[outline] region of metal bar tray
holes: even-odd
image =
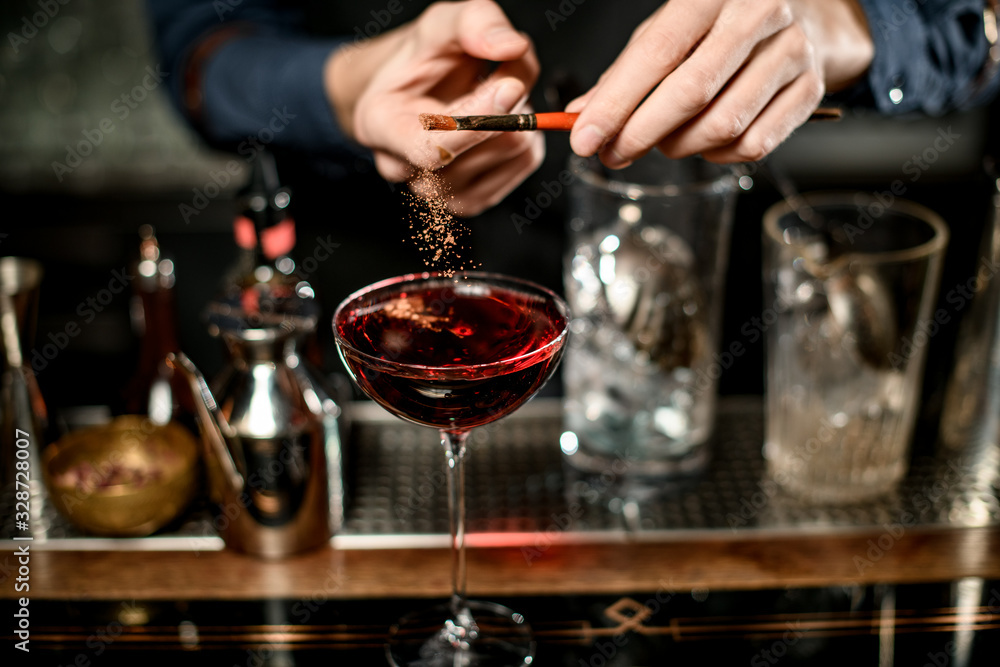
[[[563,429],[560,399],[538,397],[509,418],[470,433],[466,483],[469,545],[524,546],[537,544],[540,536],[548,543],[603,543],[717,538],[736,540],[771,534],[821,534],[884,531],[901,524],[911,531],[922,528],[985,526],[1000,524],[1000,492],[996,462],[916,455],[908,475],[895,494],[871,502],[847,506],[807,505],[787,496],[767,478],[762,457],[763,418],[761,397],[724,397],[720,402],[709,469],[700,477],[677,481],[636,485],[609,472],[602,476],[582,477],[566,466],[558,443]],[[399,421],[372,403],[352,403],[345,521],[331,543],[341,549],[440,547],[448,546],[444,461],[436,431]],[[224,548],[212,525],[211,510],[203,499],[195,503],[181,521],[153,536],[142,538],[108,538],[83,535],[51,508],[46,509],[43,534],[34,538],[37,548],[58,550],[212,550]],[[12,543],[14,533],[12,503],[7,499],[0,503],[0,541]]]

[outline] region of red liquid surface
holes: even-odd
[[[346,365],[362,390],[394,414],[410,421],[447,430],[462,431],[490,422],[515,410],[544,384],[561,356],[566,319],[555,303],[530,293],[483,283],[436,279],[407,291],[405,282],[377,290],[348,305],[335,324],[338,334],[349,346],[338,346]]]

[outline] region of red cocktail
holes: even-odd
[[[459,273],[452,277],[427,273],[403,276],[376,283],[348,297],[334,314],[334,330],[339,353],[353,378],[366,394],[400,418],[440,429],[447,458],[453,561],[451,603],[407,616],[392,630],[387,652],[393,664],[452,665],[530,664],[534,649],[530,631],[520,615],[499,605],[465,599],[464,519],[464,439],[471,428],[492,422],[512,412],[538,391],[559,363],[569,321],[567,305],[553,292],[529,282],[497,274]]]

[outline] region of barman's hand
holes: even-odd
[[[334,53],[326,65],[327,91],[343,128],[361,144],[374,150],[376,168],[389,181],[403,181],[413,176],[415,169],[439,169],[453,193],[452,209],[461,215],[472,216],[499,202],[541,164],[545,147],[540,133],[427,132],[418,120],[421,113],[467,115],[525,112],[528,92],[537,79],[539,66],[530,40],[514,29],[501,9],[491,0],[469,0],[462,2],[441,2],[431,5],[415,21],[358,47],[347,47]],[[490,61],[500,63],[490,74],[487,68]]]
[[[581,113],[570,138],[574,152],[587,157],[599,151],[602,161],[611,168],[624,167],[655,147],[673,159],[696,154],[715,162],[754,161],[767,155],[808,119],[826,93],[843,89],[864,75],[872,59],[874,49],[865,17],[856,0],[670,0],[638,27],[624,50],[591,90],[566,108]]]

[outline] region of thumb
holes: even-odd
[[[471,0],[463,4],[457,15],[453,28],[458,42],[465,52],[476,58],[494,61],[510,61],[524,56],[531,47],[531,41],[527,36],[515,30],[501,8],[491,0]]]

